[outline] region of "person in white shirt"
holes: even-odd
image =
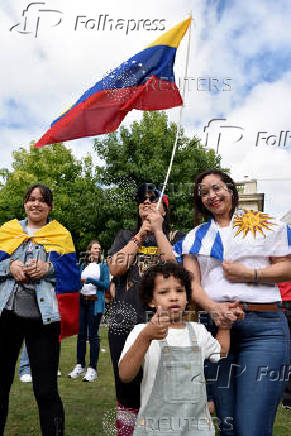
[[[86,251],[87,255],[85,261],[81,266],[81,280],[83,285],[80,292],[80,306],[79,329],[77,344],[77,363],[73,370],[68,375],[69,378],[74,379],[83,376],[82,382],[94,382],[97,378],[97,365],[99,357],[100,347],[100,340],[99,329],[102,316],[105,310],[105,292],[109,287],[110,279],[109,270],[107,264],[100,262],[101,246],[98,240],[92,240],[89,244]],[[90,362],[86,371],[86,344],[88,331],[89,332],[90,354]]]
[[[195,322],[185,322],[183,318],[186,309],[191,301],[191,275],[187,270],[177,263],[168,262],[154,266],[145,273],[140,283],[140,294],[144,304],[156,309],[156,313],[147,324],[136,325],[128,337],[121,355],[119,365],[119,371],[120,379],[124,382],[130,382],[143,366],[143,377],[141,387],[141,404],[134,431],[134,436],[140,436],[148,434],[163,434],[169,430],[173,436],[191,436],[195,435],[212,436],[215,432],[206,401],[206,392],[204,374],[204,360],[209,358],[216,362],[223,356],[227,354],[229,346],[229,323],[219,328],[216,339],[211,334],[207,332],[204,326]]]
[[[276,283],[291,280],[291,228],[267,214],[259,211],[244,210],[235,212],[238,202],[238,191],[232,178],[218,169],[212,169],[202,173],[196,178],[194,192],[195,213],[209,220],[193,229],[175,248],[177,254],[183,255],[183,264],[193,275],[192,289],[195,301],[211,315],[206,315],[207,328],[215,334],[215,326],[212,317],[218,327],[225,318],[234,322],[231,331],[231,342],[229,355],[220,365],[216,373],[213,392],[217,415],[222,423],[231,418],[233,422],[233,429],[221,425],[220,436],[271,436],[277,408],[285,386],[289,363],[289,334],[286,319],[280,308],[281,296]],[[245,310],[244,318],[235,319],[239,310]]]

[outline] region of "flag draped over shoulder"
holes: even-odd
[[[53,265],[56,275],[56,291],[61,317],[61,336],[64,337],[78,333],[79,310],[80,271],[77,262],[75,250],[70,232],[63,226],[55,220],[52,221],[35,232],[33,236],[24,233],[23,229],[18,220],[14,219],[3,224],[0,228],[0,261],[9,258],[22,243],[30,239],[36,244],[41,244],[49,255],[49,258]]]
[[[173,247],[178,257],[184,254],[203,255],[217,259],[223,262],[226,259],[234,261],[244,257],[261,256],[259,257],[284,256],[291,254],[291,228],[285,224],[262,212],[247,210],[241,210],[234,215],[232,221],[232,233],[231,237],[227,242],[227,247],[224,246],[219,230],[219,227],[213,219],[195,228]]]
[[[117,129],[128,112],[133,109],[144,110],[161,110],[182,105],[182,99],[175,83],[173,68],[177,49],[191,22],[191,18],[188,18],[171,29],[143,50],[124,62],[83,94],[78,101],[52,123],[51,127],[34,146],[37,147],[87,136],[109,133]]]

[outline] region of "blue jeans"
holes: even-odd
[[[99,328],[102,316],[102,313],[98,313],[94,316],[94,308],[95,302],[93,301],[80,299],[80,308],[79,331],[77,343],[77,363],[84,367],[86,366],[85,358],[86,354],[86,347],[87,333],[89,329],[90,356],[90,368],[96,369],[99,356],[100,347],[100,343]]]
[[[289,364],[289,350],[290,342],[287,321],[282,311],[274,312],[257,312],[245,312],[245,320],[235,322],[231,330],[231,343],[228,357],[222,360],[217,364],[208,364],[206,370],[206,377],[211,388],[210,391],[214,398],[219,427],[221,436],[271,436],[277,408],[284,390],[288,376]],[[207,327],[213,332],[213,324]]]
[[[291,407],[291,370],[289,376],[289,377],[286,388],[283,395],[283,404],[286,406]],[[287,318],[290,336],[291,334],[291,311],[289,311],[289,315]],[[291,353],[291,345],[290,347],[290,355]],[[290,363],[291,361],[291,354],[290,356]],[[291,308],[291,303],[290,306]]]
[[[24,342],[20,359],[19,368],[19,377],[20,377],[25,374],[30,374],[31,372],[30,368],[30,364],[27,349],[26,345]]]

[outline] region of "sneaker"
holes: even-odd
[[[85,375],[82,381],[85,382],[93,382],[96,378],[97,380],[97,373],[95,369],[89,367],[89,369],[88,367]]]
[[[24,374],[20,377],[20,381],[24,383],[30,383],[32,382],[32,378],[31,374],[27,373],[25,374]]]
[[[282,405],[282,407],[283,409],[291,411],[291,404],[289,403],[290,404],[286,404],[283,400]]]
[[[58,368],[57,375],[59,378],[62,374],[60,370]]]
[[[75,379],[85,374],[85,368],[82,367],[81,364],[77,364],[74,369],[73,369],[71,373],[68,374],[68,377],[74,379]]]

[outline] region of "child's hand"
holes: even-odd
[[[163,311],[162,310],[161,306],[158,306],[156,314],[155,314],[151,320],[143,330],[142,333],[149,341],[151,341],[155,339],[158,340],[165,339],[167,335],[168,331],[168,328],[171,324],[171,320],[167,313]]]

